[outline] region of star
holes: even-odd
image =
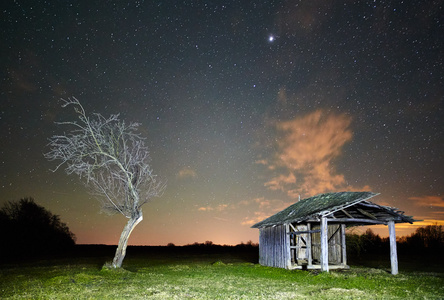
[[[276,38],[272,35],[271,34],[268,38],[269,43],[270,42],[273,42],[275,39]]]

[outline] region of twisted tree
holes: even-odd
[[[136,225],[143,220],[142,206],[154,197],[161,196],[166,186],[164,182],[158,179],[150,166],[150,156],[143,139],[137,131],[139,123],[129,123],[119,120],[119,115],[111,115],[108,119],[97,113],[91,117],[87,116],[83,107],[75,97],[63,101],[62,107],[73,105],[75,111],[78,115],[78,121],[68,122],[55,122],[58,124],[72,126],[72,130],[68,134],[52,136],[49,140],[50,151],[45,154],[46,159],[61,161],[53,171],[57,170],[63,165],[67,174],[77,174],[90,189],[93,194],[97,195],[101,202],[103,210],[110,214],[120,213],[129,219],[122,232],[112,265],[115,269],[121,267],[126,251],[129,236]]]

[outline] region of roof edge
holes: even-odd
[[[323,212],[330,208],[334,209],[333,213],[334,212],[340,209],[354,205],[360,202],[365,201],[375,196],[380,195],[380,193],[375,193],[368,191],[362,191],[358,192],[344,192],[324,193],[318,194],[314,196],[303,199],[291,205],[279,212],[251,226],[251,228],[261,228],[265,227],[274,226],[290,222],[297,222],[309,216],[318,215]],[[304,209],[304,204],[306,208],[306,204],[308,200],[309,202],[313,197],[313,201],[319,200],[321,198],[329,197],[333,195],[343,196],[345,194],[361,194],[358,198],[341,204],[337,206],[329,206],[331,207],[326,206],[321,208],[317,211],[312,211],[308,214],[303,216],[304,217],[299,216],[293,219],[289,219],[288,217],[283,217],[282,222],[276,222],[276,220],[271,220],[277,217],[277,215],[282,214],[289,209],[294,206],[296,206],[295,209]],[[333,212],[331,212],[324,215],[328,215]],[[301,203],[300,207],[296,207]]]

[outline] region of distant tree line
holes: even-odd
[[[234,246],[229,245],[221,245],[215,244],[211,241],[205,241],[204,243],[200,243],[196,242],[192,244],[188,244],[183,247],[228,247],[247,248],[252,248],[257,247],[260,245],[257,243],[255,243],[250,240],[249,241],[245,243],[243,242]],[[169,242],[168,246],[174,246],[174,244],[170,243]]]
[[[418,250],[423,251],[423,250],[440,253],[444,250],[444,229],[442,225],[436,225],[430,225],[423,227],[417,228],[416,231],[409,236],[404,236],[398,239],[398,243],[399,243],[401,247],[405,247],[409,250]]]
[[[53,214],[40,205],[36,204],[33,198],[24,198],[17,202],[7,202],[0,210],[0,232],[2,239],[0,250],[0,261],[8,261],[15,258],[34,257],[38,256],[59,254],[71,248],[75,245],[75,235],[71,232],[66,224],[61,221],[59,216]]]
[[[167,243],[167,248],[181,248],[190,251],[188,252],[201,253],[219,252],[240,251],[249,251],[254,250],[252,251],[258,250],[259,244],[251,241],[245,242],[247,243],[242,242],[236,245],[223,245],[215,244],[211,241],[206,241],[203,243],[194,242],[196,243],[189,244],[182,246],[177,246],[172,243]]]
[[[183,255],[200,255],[223,254],[228,254],[233,255],[233,257],[241,258],[246,261],[253,263],[257,263],[259,259],[259,244],[251,241],[245,242],[247,243],[242,242],[236,245],[223,245],[215,244],[211,241],[206,241],[203,243],[194,242],[196,243],[189,244],[182,246],[177,246],[172,243],[167,244],[167,247],[162,247],[162,253],[166,252]]]
[[[420,252],[434,254],[441,253],[444,249],[444,229],[442,225],[428,225],[424,227],[417,228],[415,232],[408,236],[399,237],[397,240],[397,248],[399,253],[404,254],[410,254]],[[347,244],[347,252],[353,255],[359,256],[365,254],[376,254],[387,253],[389,246],[389,237],[383,238],[376,234],[370,229],[368,229],[361,235],[354,233],[348,233],[346,238]]]

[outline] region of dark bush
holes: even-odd
[[[347,246],[347,250],[350,254],[358,256],[369,253],[374,254],[378,254],[386,250],[388,246],[385,240],[380,237],[379,235],[374,233],[371,229],[367,229],[363,234],[359,235],[355,233],[348,233],[346,238]]]
[[[54,215],[43,207],[35,203],[33,198],[25,198],[17,202],[7,202],[0,211],[0,233],[2,237],[2,247],[0,247],[0,260],[7,260],[10,258],[14,258],[33,257],[37,256],[59,254],[71,248],[75,245],[75,236],[69,229],[65,223],[61,222],[59,216]]]

